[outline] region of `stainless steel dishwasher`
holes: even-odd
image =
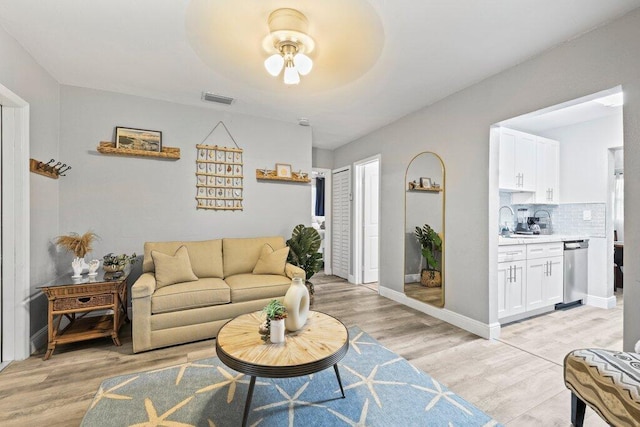
[[[563,302],[556,305],[556,309],[566,308],[567,307],[586,303],[586,298],[588,290],[588,240],[564,241],[564,283]]]

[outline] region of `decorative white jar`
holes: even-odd
[[[285,319],[279,319],[277,320],[270,320],[270,341],[275,344],[281,343],[285,341]]]

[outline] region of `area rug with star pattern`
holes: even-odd
[[[496,421],[396,354],[383,346],[356,326],[349,329],[350,344],[348,353],[338,364],[346,398],[342,398],[334,370],[330,368],[312,375],[283,379],[257,378],[248,421],[249,426],[447,426],[499,426]],[[131,426],[180,426],[224,427],[241,425],[250,377],[232,370],[215,357],[152,371],[115,377],[103,381],[82,422],[82,427]]]

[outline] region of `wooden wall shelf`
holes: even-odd
[[[116,148],[114,142],[104,141],[99,143],[97,151],[103,154],[112,155],[135,157],[156,158],[170,160],[176,160],[180,159],[180,148],[163,146],[160,152],[131,149]]]
[[[295,183],[299,183],[303,184],[312,182],[308,176],[303,178],[299,176],[296,172],[293,172],[291,178],[283,177],[278,177],[275,170],[269,170],[265,173],[262,169],[256,169],[256,180],[273,181],[286,182]]]
[[[443,191],[443,189],[441,188],[421,188],[417,187],[412,189],[411,188],[407,191],[422,192],[438,193]]]

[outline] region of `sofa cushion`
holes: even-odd
[[[180,283],[158,289],[153,295],[151,299],[151,308],[152,314],[164,313],[201,307],[225,304],[230,302],[230,290],[226,283],[221,279],[217,278],[204,278],[195,281]]]
[[[269,244],[275,251],[285,247],[285,241],[280,235],[276,237],[252,238],[241,238],[223,239],[222,245],[224,257],[224,278],[238,274],[252,273],[253,270],[259,258],[264,244]]]
[[[156,289],[182,282],[187,282],[196,280],[199,278],[193,273],[186,246],[180,246],[173,256],[156,251],[151,251],[151,255],[154,262],[156,283]]]
[[[285,276],[277,275],[265,275],[243,274],[233,275],[224,279],[231,290],[231,301],[235,303],[261,299],[280,297],[285,295],[292,281]]]
[[[194,241],[146,242],[144,246],[144,258],[142,267],[143,273],[155,271],[153,260],[151,256],[151,251],[154,250],[169,255],[173,255],[180,246],[185,246],[188,251],[191,264],[194,273],[197,277],[202,278],[212,277],[223,278],[222,240]]]
[[[276,250],[274,250],[269,244],[264,244],[259,258],[253,270],[253,274],[266,274],[285,275],[285,267],[290,247],[286,247]]]

